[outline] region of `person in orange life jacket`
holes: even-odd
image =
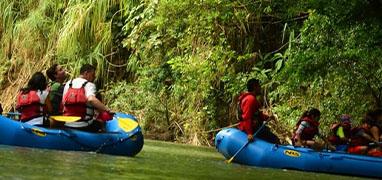
[[[103,124],[103,121],[111,120],[112,118],[110,111],[100,100],[96,98],[96,87],[93,82],[95,79],[95,67],[89,64],[86,64],[81,67],[79,77],[69,81],[65,84],[62,102],[64,107],[63,110],[63,116],[78,116],[82,119],[79,121],[69,123],[65,123],[65,127],[73,128],[86,131],[97,132],[100,130]],[[101,119],[96,118],[95,120],[93,119],[94,113],[94,108],[98,111]]]
[[[370,118],[370,126],[371,124],[370,132],[375,141],[380,142],[381,142],[382,138],[381,136],[382,126],[382,109],[375,109],[377,110],[370,111],[367,116]]]
[[[21,114],[20,121],[33,125],[40,126],[48,126],[48,121],[46,121],[44,116],[47,112],[51,112],[52,108],[49,98],[49,92],[47,89],[47,82],[45,76],[40,72],[35,72],[32,76],[28,83],[27,87],[21,90],[17,97],[17,101],[16,108]]]
[[[261,93],[261,89],[259,80],[255,79],[250,79],[247,83],[247,88],[248,92],[242,93],[239,97],[239,110],[238,117],[240,121],[238,128],[243,131],[247,134],[248,141],[253,141],[254,139],[253,135],[262,124],[264,120],[268,120],[268,116],[261,112],[260,109],[262,105],[256,98],[256,95],[259,95]],[[278,137],[271,132],[269,128],[265,126],[260,131],[257,135],[259,138],[272,143],[279,144],[280,142]]]
[[[305,112],[304,112],[302,116],[299,120],[296,126],[296,129],[292,138],[293,145],[296,146],[302,146],[313,147],[319,145],[312,139],[317,135],[319,135],[319,128],[320,111],[314,108],[310,110]]]
[[[371,125],[372,121],[370,117],[367,115],[362,122],[362,124],[361,125],[351,129],[351,138],[348,150],[349,153],[358,154],[366,154],[369,149],[369,143],[371,143],[375,141],[372,136],[370,132]]]
[[[46,72],[46,74],[51,81],[50,86],[50,100],[52,104],[53,109],[51,115],[61,115],[63,110],[62,101],[64,87],[64,83],[67,77],[67,76],[66,72],[62,66],[57,64],[53,64]]]
[[[346,114],[344,114],[340,116],[340,122],[338,123],[333,124],[330,129],[332,134],[328,139],[330,143],[337,146],[342,145],[347,145],[350,139],[351,125],[351,116]]]

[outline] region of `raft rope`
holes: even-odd
[[[79,141],[74,138],[76,136],[72,135],[68,135],[65,133],[60,133],[62,134],[73,141],[81,146],[82,146],[90,150],[95,149],[97,150],[93,151],[97,153],[100,152],[103,148],[107,147],[112,146],[118,145],[116,144],[122,143],[126,141],[136,134],[137,133],[133,133],[127,137],[123,138],[120,138],[115,141],[113,141],[113,138],[109,138],[103,143],[99,146],[91,146],[83,143]],[[65,131],[60,131],[63,132]],[[110,142],[112,143],[109,143]]]

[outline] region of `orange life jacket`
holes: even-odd
[[[80,88],[73,88],[72,85],[72,80],[71,79],[68,90],[64,95],[63,100],[63,115],[66,116],[79,116],[83,120],[85,119],[87,107],[87,100],[85,92],[85,87],[88,82],[84,82]]]
[[[28,91],[30,92],[25,93],[21,91],[18,95],[17,98],[17,103],[16,107],[17,109],[21,114],[20,120],[24,122],[34,118],[39,117],[43,115],[42,112],[43,104],[40,103],[40,98],[37,94],[37,91],[33,90]]]

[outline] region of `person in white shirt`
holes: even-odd
[[[63,116],[77,116],[81,117],[81,120],[74,122],[69,123],[65,123],[65,127],[73,128],[81,130],[94,132],[98,132],[102,126],[101,121],[94,120],[94,110],[97,110],[99,113],[110,112],[110,111],[100,100],[96,98],[96,87],[94,83],[95,78],[95,72],[96,68],[90,64],[86,64],[81,67],[79,77],[69,81],[65,84],[62,102],[64,107],[63,110]]]

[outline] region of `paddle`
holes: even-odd
[[[382,142],[373,142],[368,144],[370,146],[381,146],[382,144]]]
[[[123,131],[128,132],[132,131],[133,130],[137,127],[138,127],[138,123],[134,120],[130,118],[117,118],[118,120],[118,125]]]
[[[73,122],[77,121],[81,119],[81,117],[75,116],[50,116],[50,118],[56,121],[65,122]]]
[[[17,112],[9,112],[5,114],[15,116],[17,115],[21,115],[21,113]]]
[[[5,112],[4,115],[6,117],[14,120],[18,120],[21,115],[21,113],[17,112]]]
[[[247,141],[232,157],[228,160],[225,162],[230,163],[231,163],[234,158],[250,143],[250,141]],[[260,128],[253,134],[253,137],[255,137],[264,127],[268,121],[264,121]]]

